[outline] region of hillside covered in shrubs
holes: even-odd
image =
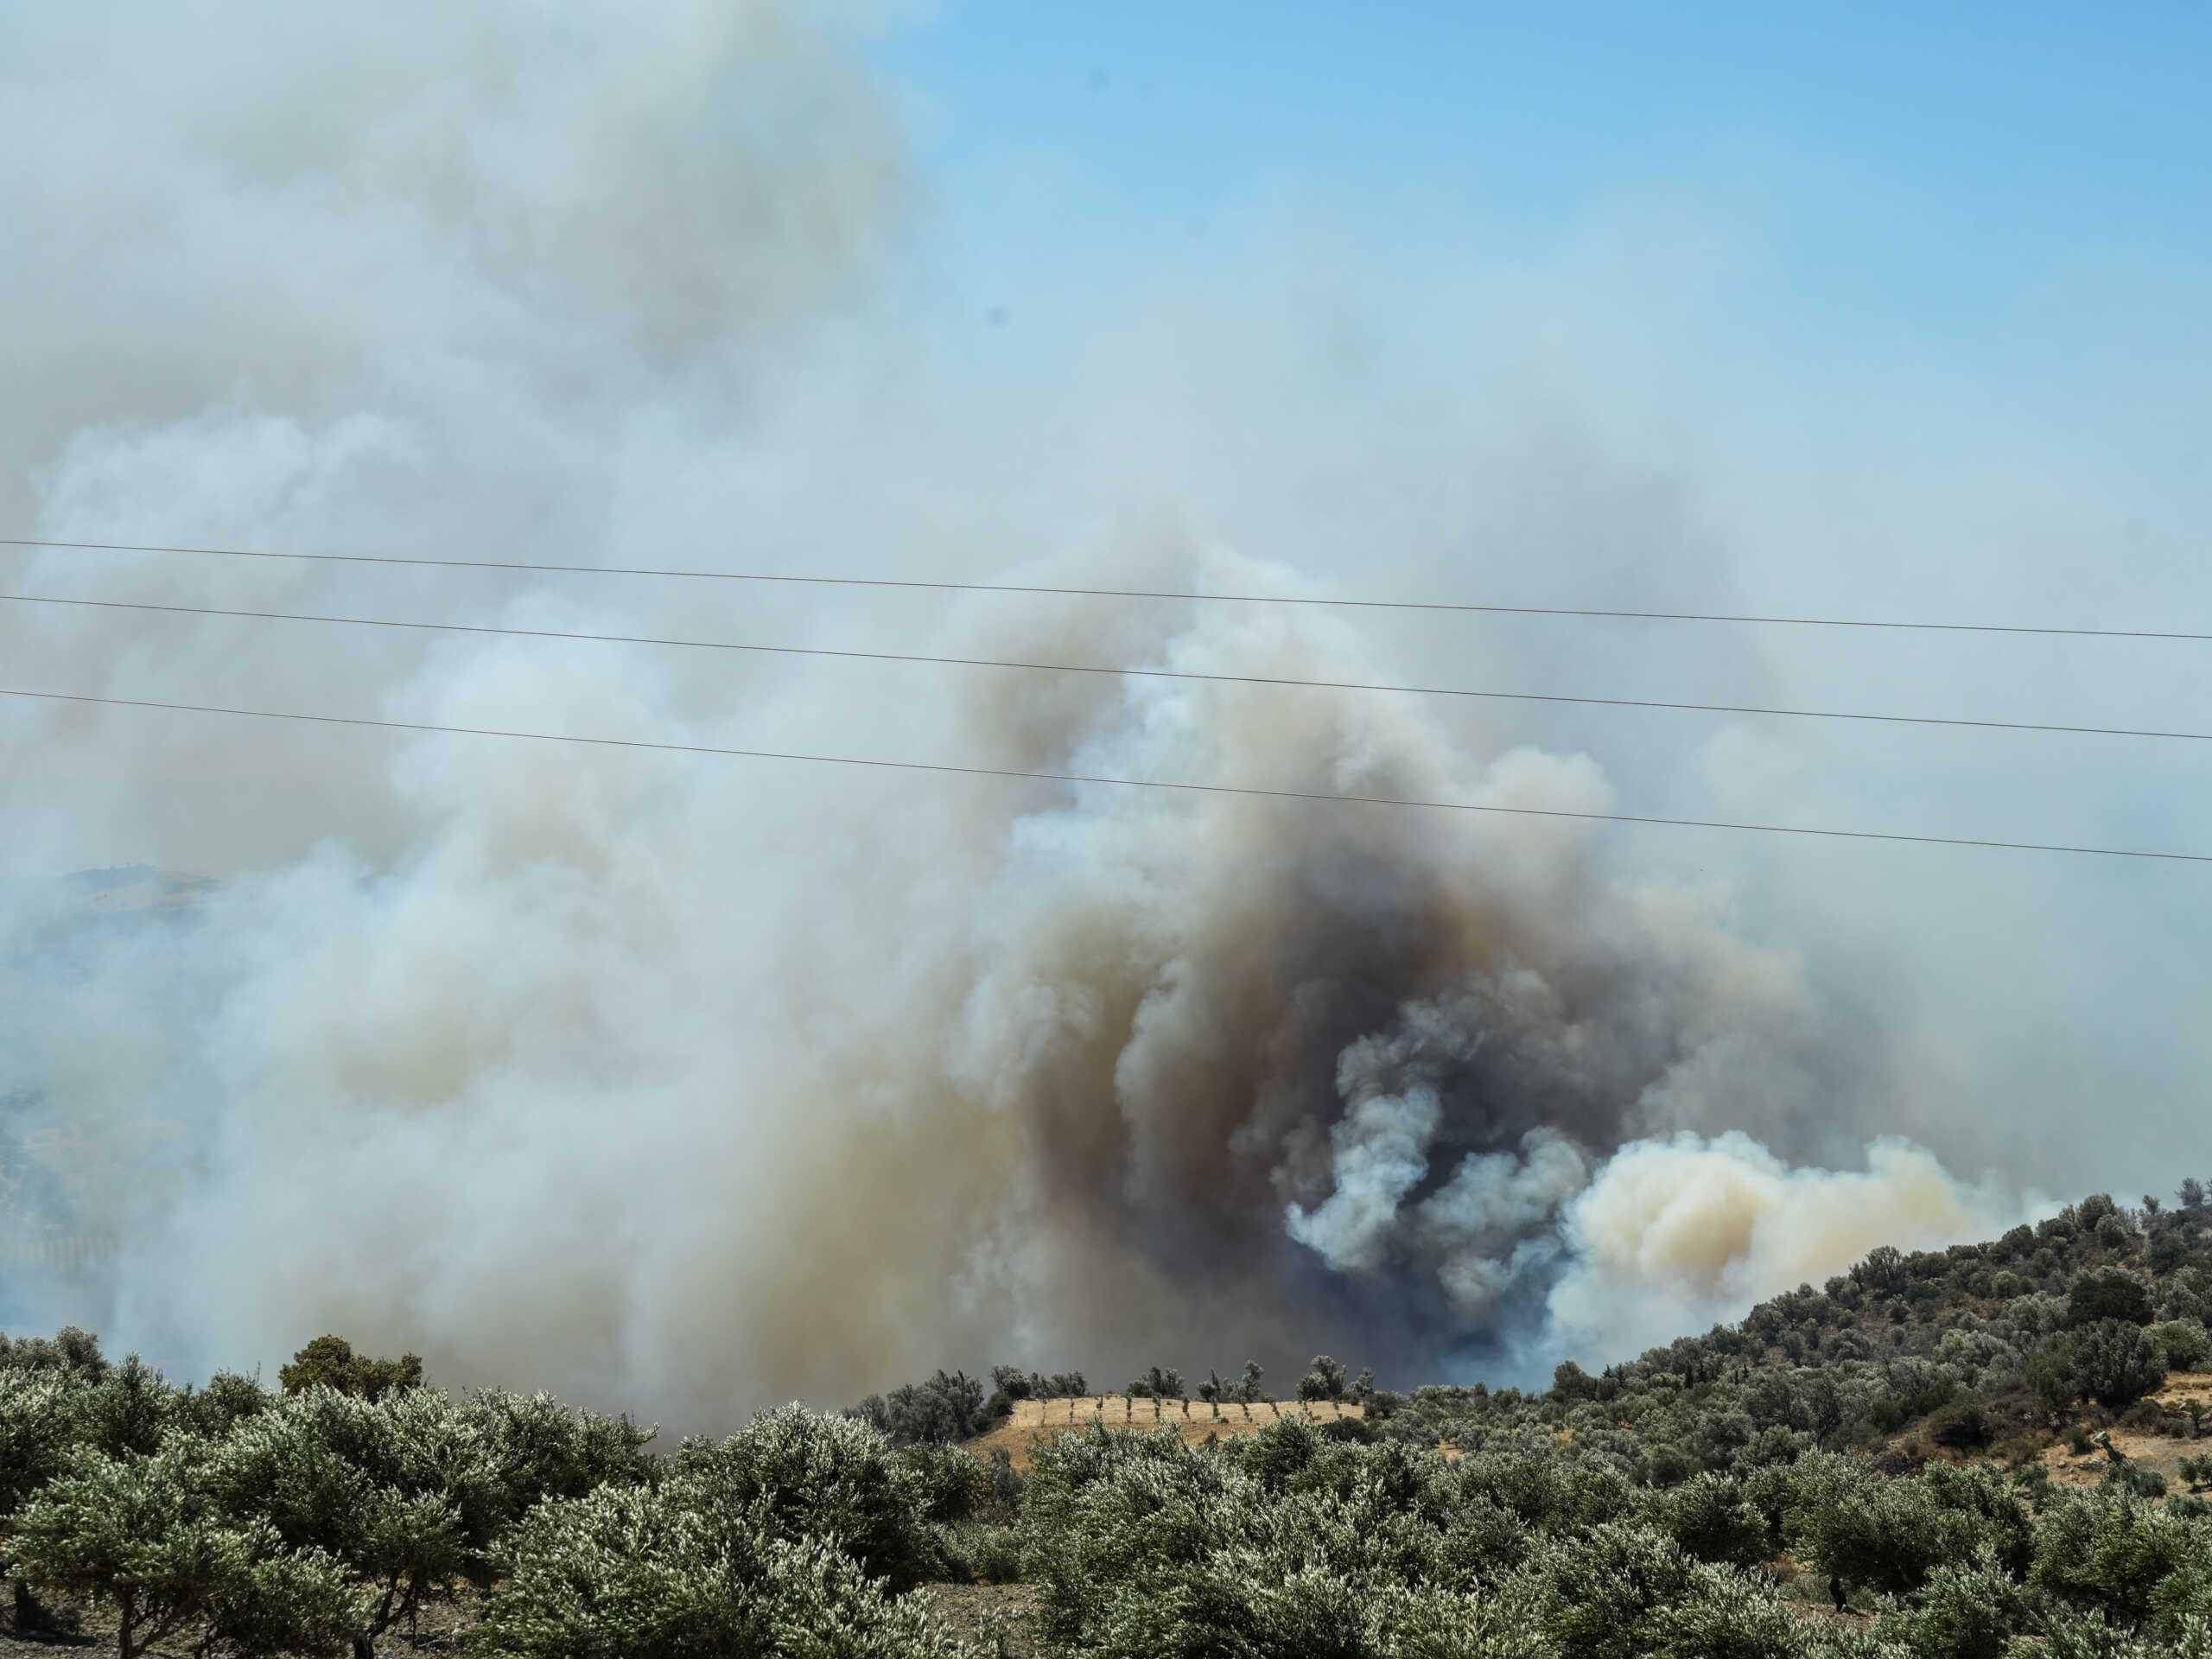
[[[963,1448],[1026,1399],[1084,1395],[1084,1378],[1000,1367],[987,1383],[948,1371],[835,1414],[785,1406],[725,1440],[664,1447],[639,1426],[495,1390],[454,1398],[423,1385],[418,1360],[374,1360],[328,1337],[304,1348],[272,1392],[232,1375],[187,1389],[73,1332],[0,1345],[0,1535],[18,1631],[78,1625],[121,1654],[347,1655],[451,1647],[493,1659],[689,1659],[749,1655],[861,1659],[963,1653],[1539,1659],[1800,1656],[2212,1656],[2212,1482],[2201,1373],[2212,1361],[2212,1211],[2193,1181],[2171,1205],[2126,1210],[2101,1196],[1990,1243],[1913,1255],[1878,1249],[1845,1275],[1773,1299],[1742,1320],[1593,1374],[1562,1364],[1548,1392],[1433,1386],[1392,1393],[1320,1357],[1295,1392],[1360,1402],[1363,1416],[1283,1421],[1216,1440],[1093,1427],[1040,1443],[1027,1472]],[[931,1615],[932,1585],[1013,1584],[996,1631],[963,1647]],[[1264,1374],[1249,1364],[1233,1382],[1152,1366],[1122,1396],[1251,1402]]]

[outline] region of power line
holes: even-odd
[[[844,588],[1285,606],[1376,610],[1796,626],[1863,630],[2202,642],[2212,641],[2212,632],[2016,625],[1773,614],[1689,612],[1141,589],[558,563],[61,541],[44,538],[0,537],[0,546],[170,554],[305,562],[720,581]]]
[[[1100,785],[1291,801],[1476,813],[1533,818],[1738,831],[1843,840],[2212,864],[2212,855],[1764,823],[1522,807],[1401,797],[1357,795],[963,765],[429,723],[1,688],[0,696],[69,703],[170,711],[373,729],[565,743],[641,751],[719,756],[973,777]]]
[[[1622,708],[2030,733],[2212,741],[2212,732],[2139,728],[1528,692],[1086,664],[607,633],[486,625],[290,613],[162,603],[0,593],[0,601],[211,617],[401,629],[529,639],[735,652],[758,654],[1162,679],[1166,680],[1611,708]]]

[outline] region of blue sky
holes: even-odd
[[[1762,255],[1807,327],[1840,327],[1932,350],[1971,349],[1986,320],[2054,277],[2088,268],[2196,265],[2204,256],[2212,164],[2202,85],[2212,54],[2212,14],[2199,7],[1751,7],[1167,4],[1145,0],[1109,7],[947,0],[934,20],[885,42],[878,58],[920,101],[916,127],[930,182],[959,220],[966,257],[1020,267],[1040,253],[1160,257],[1285,194],[1376,205],[1409,237],[1466,238],[1507,251],[1551,245],[1625,194],[1687,196],[1756,231]]]

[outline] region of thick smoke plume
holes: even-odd
[[[21,1246],[0,1314],[97,1322],[181,1366],[278,1355],[321,1330],[423,1351],[442,1378],[542,1382],[698,1421],[791,1393],[834,1401],[938,1364],[1294,1363],[1325,1347],[1405,1379],[1621,1356],[1888,1243],[1932,1243],[1985,1231],[2009,1208],[1852,1116],[1872,1091],[1863,1035],[1825,1010],[1792,954],[1739,936],[1723,888],[1622,872],[1588,830],[1541,819],[886,772],[10,702],[3,1193],[17,1235],[112,1242],[90,1278]],[[893,128],[836,28],[761,4],[298,10],[235,2],[179,11],[114,4],[5,24],[0,213],[40,258],[9,261],[2,504],[53,537],[505,558],[967,575],[1321,591],[1336,577],[1185,532],[1143,485],[1057,525],[1016,474],[981,458],[931,378],[891,262],[913,199]],[[1301,791],[1605,811],[1614,796],[1595,762],[1405,698],[1186,681],[879,669],[16,606],[0,615],[8,683],[129,696]],[[1202,673],[1367,680],[1402,671],[1360,631],[1262,607],[811,601],[733,585],[518,578],[45,550],[9,559],[10,591],[1153,665]],[[60,872],[132,861],[209,880],[91,891]]]

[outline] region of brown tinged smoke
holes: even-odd
[[[1735,937],[1721,889],[1620,875],[1602,836],[1545,819],[669,757],[426,735],[384,742],[137,712],[0,709],[27,847],[48,869],[137,860],[221,879],[192,902],[91,920],[65,890],[26,887],[5,907],[0,1198],[30,1220],[117,1242],[112,1277],[14,1279],[10,1320],[92,1322],[183,1367],[286,1354],[316,1331],[424,1354],[437,1381],[528,1382],[702,1426],[791,1395],[842,1401],[941,1364],[1293,1366],[1323,1347],[1408,1380],[1460,1365],[1613,1357],[1864,1252],[1981,1230],[1989,1207],[1914,1148],[1877,1143],[1863,1174],[1799,1166],[1862,1145],[1858,1073],[1789,956]],[[1073,530],[944,435],[868,309],[868,249],[897,223],[903,164],[838,41],[768,4],[451,14],[428,5],[267,28],[244,0],[214,13],[181,102],[123,95],[181,72],[131,6],[111,6],[94,52],[1,54],[38,91],[0,168],[0,218],[46,226],[52,267],[14,298],[13,351],[69,355],[68,397],[6,406],[7,490],[56,537],[514,556],[988,575],[1016,564],[1110,584],[1295,588],[1306,579],[1173,534]],[[0,641],[16,679],[111,694],[1281,789],[1602,811],[1611,798],[1597,764],[1402,697],[1179,682],[700,661],[677,654],[10,611]],[[899,610],[671,585],[537,582],[45,553],[6,561],[24,588],[271,609],[330,609],[1149,664],[1211,673],[1374,678],[1363,635],[1309,617],[1207,607],[995,604]],[[117,210],[96,128],[54,118],[76,73],[129,116],[168,211],[140,222],[121,273],[86,203]],[[775,142],[723,114],[767,88]]]

